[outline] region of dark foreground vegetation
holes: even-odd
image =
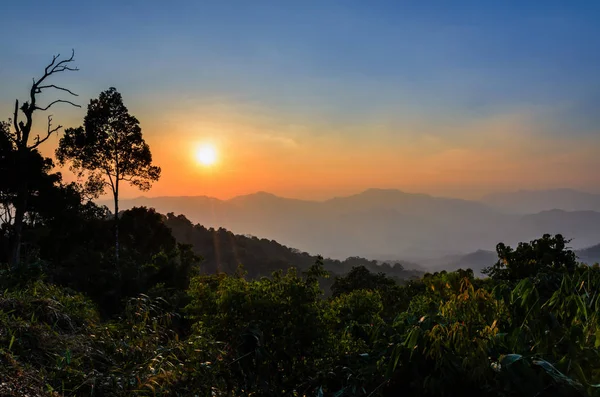
[[[84,126],[65,132],[56,157],[79,173],[82,183],[64,183],[61,174],[54,172],[52,160],[41,157],[37,147],[59,130],[48,121],[48,134],[33,138],[32,113],[50,108],[36,104],[36,95],[44,90],[71,91],[46,82],[53,74],[71,70],[72,57],[62,61],[56,56],[41,79],[34,80],[29,101],[15,107],[12,123],[0,123],[0,396],[339,396],[583,396],[600,395],[600,268],[580,264],[562,236],[546,236],[514,248],[498,244],[499,261],[487,270],[488,280],[475,279],[471,270],[426,274],[417,279],[400,265],[382,267],[356,257],[343,262],[326,260],[288,249],[272,241],[236,236],[222,229],[214,230],[193,225],[182,216],[164,216],[145,208],[118,212],[119,183],[131,183],[145,190],[160,176],[135,118],[129,115],[118,92],[112,88],[90,102]],[[89,201],[106,188],[114,195],[114,213]]]
[[[161,232],[170,237],[167,227],[134,236],[123,247],[129,258],[119,272],[90,255],[77,266],[54,265],[41,259],[15,269],[3,269],[0,302],[0,395],[78,395],[117,396],[138,395],[211,396],[244,395],[267,396],[395,396],[399,394],[421,396],[472,394],[488,396],[596,396],[600,379],[600,325],[599,312],[600,268],[577,265],[558,237],[547,236],[513,250],[498,247],[503,256],[487,280],[474,279],[471,270],[432,274],[401,284],[382,273],[371,273],[364,267],[354,267],[347,275],[333,278],[330,298],[324,298],[320,282],[330,275],[319,261],[301,274],[292,269],[258,279],[250,279],[241,267],[235,274],[198,274],[201,268],[193,254],[175,243],[156,247],[154,238]],[[148,216],[156,215],[149,211],[136,210]],[[123,221],[134,214],[125,213]]]

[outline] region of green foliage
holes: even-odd
[[[553,274],[573,271],[577,265],[577,258],[574,252],[566,247],[569,241],[559,234],[552,236],[546,233],[542,238],[534,240],[528,243],[519,243],[516,250],[500,242],[496,248],[499,260],[495,265],[484,270],[484,274],[488,274],[492,279],[517,280],[538,275],[542,273],[549,273]]]
[[[243,277],[207,276],[194,279],[190,287],[191,302],[185,310],[195,322],[194,335],[223,342],[225,354],[218,359],[228,366],[220,369],[234,376],[238,380],[228,386],[237,395],[244,392],[258,391],[272,395],[305,387],[306,377],[321,365],[326,356],[329,334],[323,301],[316,277],[322,270],[315,266],[304,278],[291,269],[285,274],[275,273],[272,278],[266,278],[256,281],[247,281]]]
[[[26,374],[20,382],[29,382],[29,378],[38,379],[31,385],[46,386],[51,389],[73,390],[84,382],[87,376],[84,367],[90,352],[87,332],[98,324],[99,316],[93,304],[81,295],[38,281],[15,291],[5,290],[0,297],[0,354],[3,358],[4,365],[0,366],[0,376],[18,380],[21,374]],[[17,386],[9,383],[8,387],[17,390]]]
[[[241,267],[235,274],[195,275],[187,285],[187,297],[174,306],[172,283],[156,283],[148,292],[128,299],[120,315],[108,321],[102,320],[94,304],[80,294],[39,281],[19,284],[6,290],[0,300],[0,372],[13,392],[24,381],[34,389],[74,395],[146,395],[361,396],[389,396],[401,393],[417,396],[473,394],[485,396],[596,396],[600,388],[600,268],[583,266],[563,275],[554,290],[537,276],[516,281],[478,281],[470,271],[441,272],[401,285],[360,269],[336,281],[335,296],[325,299],[319,285],[320,278],[329,276],[320,260],[300,275],[293,269],[252,281]],[[131,250],[140,249],[140,258],[152,248],[159,253],[145,257],[154,268],[169,259],[164,250],[175,249],[173,240],[161,237],[162,246],[140,242],[130,244]],[[394,291],[409,302],[392,318],[386,315],[385,295]],[[135,219],[132,236],[157,220],[155,214],[141,209],[129,214]],[[186,301],[185,311],[177,309]]]
[[[354,291],[362,289],[375,290],[384,289],[396,285],[394,281],[381,272],[377,274],[373,274],[365,266],[357,266],[352,268],[348,274],[344,276],[337,276],[332,287],[332,293],[334,297]]]
[[[343,276],[337,276],[331,288],[333,297],[336,297],[351,293],[358,290],[364,290],[377,291],[382,303],[382,311],[381,315],[388,320],[392,320],[400,312],[405,311],[411,301],[410,288],[403,288],[393,279],[382,272],[375,274],[371,272],[364,266],[356,266],[351,269],[349,273]]]

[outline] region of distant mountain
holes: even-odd
[[[595,245],[578,251],[576,253],[580,261],[587,264],[592,265],[596,263],[600,263],[600,243]]]
[[[515,213],[524,214],[559,209],[567,211],[583,211],[587,210],[600,211],[600,195],[569,189],[554,189],[552,190],[522,190],[514,192],[500,193],[496,193],[485,196],[482,200],[482,202],[494,208],[509,213]]]
[[[520,218],[517,224],[517,228],[525,234],[530,235],[540,231],[551,234],[563,234],[565,237],[573,239],[572,246],[579,249],[591,246],[597,243],[600,239],[599,227],[600,221],[600,212],[590,211],[576,211],[550,210],[531,215],[526,215]]]
[[[407,193],[398,190],[370,189],[359,194],[322,201],[313,201],[284,198],[263,192],[238,197],[228,200],[220,200],[208,197],[162,197],[121,200],[121,207],[125,209],[137,206],[154,207],[159,213],[184,213],[192,222],[217,229],[223,227],[237,234],[260,236],[308,252],[338,259],[356,256],[375,258],[403,258],[414,262],[449,255],[460,255],[480,249],[493,250],[499,241],[513,245],[521,241],[529,241],[547,233],[560,233],[573,240],[572,247],[583,248],[600,241],[600,212],[547,211],[528,215],[506,214],[483,203],[479,202]]]
[[[476,276],[482,276],[481,271],[485,268],[494,265],[498,259],[495,251],[483,250],[477,250],[477,251],[463,255],[451,255],[425,261],[420,263],[421,267],[426,269],[430,272],[443,270],[450,271],[469,268],[473,270]]]

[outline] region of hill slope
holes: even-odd
[[[164,219],[166,224],[171,230],[178,242],[192,245],[195,252],[204,257],[201,264],[202,272],[213,273],[220,271],[231,274],[235,273],[241,263],[250,278],[269,276],[276,270],[285,270],[291,267],[295,267],[300,271],[306,270],[317,261],[318,257],[280,244],[276,241],[249,236],[237,235],[223,228],[215,229],[193,224],[183,215],[176,216],[172,213],[168,213]],[[412,263],[397,261],[380,265],[377,261],[356,257],[352,257],[343,261],[328,259],[322,260],[326,270],[339,275],[347,273],[354,266],[364,266],[373,272],[383,272],[392,277],[403,279],[418,277],[423,273],[411,269]]]

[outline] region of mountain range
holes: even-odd
[[[370,189],[358,194],[321,201],[290,199],[263,192],[222,200],[204,196],[174,197],[142,197],[120,200],[120,206],[124,209],[140,206],[151,207],[162,213],[184,214],[187,218],[206,227],[225,228],[234,233],[276,240],[286,246],[336,259],[358,256],[384,260],[405,260],[418,263],[452,255],[459,256],[483,250],[493,251],[498,242],[514,245],[521,241],[529,241],[547,233],[553,234],[560,233],[571,239],[573,248],[582,249],[600,243],[600,196],[569,190],[557,190],[541,192],[519,192],[487,196],[480,201],[456,199],[409,193],[391,189]],[[535,207],[535,197],[545,197],[539,203]]]

